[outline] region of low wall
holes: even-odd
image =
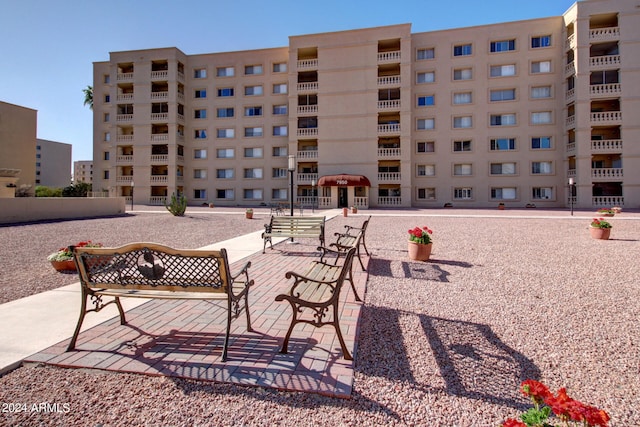
[[[14,198],[0,199],[0,224],[37,221],[44,220],[72,219],[79,218],[120,215],[125,213],[125,197],[101,198],[82,198],[60,197],[46,198],[26,197],[24,198]]]

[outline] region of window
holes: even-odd
[[[257,85],[255,86],[246,86],[244,92],[245,96],[255,96],[262,95],[263,93],[263,89],[261,85]]]
[[[216,70],[216,76],[219,77],[230,77],[234,76],[234,68],[232,67],[218,67]]]
[[[245,75],[258,75],[263,73],[263,69],[262,65],[251,65],[249,66],[245,66]]]
[[[435,121],[434,117],[429,119],[418,119],[417,122],[417,130],[427,130],[434,129],[435,127]]]
[[[198,129],[194,130],[194,138],[197,139],[203,139],[207,137],[207,131],[204,129]]]
[[[531,98],[536,99],[547,98],[551,98],[551,86],[541,86],[537,87],[532,87],[531,90]]]
[[[244,199],[260,200],[263,198],[261,189],[245,189],[243,193],[244,193]]]
[[[282,73],[287,72],[287,63],[274,63],[273,66],[273,72],[276,73]]]
[[[194,152],[194,159],[206,159],[207,157],[207,150],[205,149],[195,149]]]
[[[251,107],[245,107],[245,116],[250,116],[248,117],[255,116],[262,116],[262,107],[260,106],[253,106]]]
[[[464,116],[460,117],[454,117],[453,120],[453,127],[457,129],[460,128],[471,128],[472,126],[472,117],[470,116]]]
[[[259,137],[263,136],[263,128],[261,127],[248,127],[244,129],[244,136],[247,137]]]
[[[216,191],[216,195],[218,199],[230,199],[230,200],[234,199],[234,190],[232,189],[219,189]]]
[[[287,147],[273,147],[272,152],[272,156],[275,157],[287,157],[288,155],[288,151]]]
[[[470,152],[471,150],[471,141],[469,140],[465,140],[463,141],[454,141],[453,144],[453,151],[456,152]]]
[[[490,144],[490,151],[494,151],[515,150],[515,138],[499,138],[497,139],[491,139]]]
[[[511,39],[513,40],[507,40],[492,42],[490,44],[490,52],[497,53],[495,52],[514,51],[515,49],[515,40]]]
[[[534,124],[551,124],[552,122],[552,114],[549,110],[544,112],[533,112],[531,115],[531,123]]]
[[[506,126],[515,125],[516,123],[516,118],[515,114],[505,114],[501,115],[491,115],[490,118],[490,125],[493,126]]]
[[[467,187],[468,188],[454,188],[454,199],[459,200],[468,200],[472,199],[472,189]]]
[[[288,198],[288,194],[286,189],[272,189],[272,199],[275,200],[285,200]]]
[[[194,179],[206,179],[207,177],[207,171],[204,169],[194,169],[194,173],[193,175]]]
[[[463,45],[455,45],[453,49],[453,55],[456,56],[465,56],[472,55],[472,45],[470,44],[465,44]]]
[[[194,69],[194,78],[199,79],[206,78],[207,76],[206,69],[204,68],[196,68],[198,69]]]
[[[490,102],[506,101],[515,100],[515,89],[503,89],[499,90],[490,90]]]
[[[435,176],[435,165],[417,165],[416,168],[416,174],[418,177],[425,176]]]
[[[199,90],[195,90],[195,98],[206,98],[206,89],[197,89]]]
[[[435,143],[432,141],[428,141],[426,142],[417,142],[416,145],[416,149],[417,153],[431,153],[435,151]]]
[[[491,163],[490,168],[490,175],[516,175],[516,164],[512,162],[507,163]]]
[[[221,129],[217,129],[216,136],[218,138],[234,138],[235,136],[235,130],[232,128],[219,128]]]
[[[109,74],[105,74],[104,76],[103,74],[103,83],[106,84],[110,84],[110,76]]]
[[[194,112],[194,118],[199,119],[205,119],[207,116],[207,110],[205,109],[196,109]]]
[[[516,64],[509,64],[507,65],[499,65],[490,67],[490,77],[499,77],[514,76],[516,73]]]
[[[551,61],[535,61],[531,63],[531,73],[550,73],[551,71]]]
[[[533,187],[532,190],[532,199],[540,200],[541,199],[552,199],[552,188],[548,187]]]
[[[217,117],[220,118],[229,118],[234,117],[234,108],[218,108],[216,112]]]
[[[103,173],[103,179],[105,180],[109,180],[110,176],[110,171],[108,170],[104,170]]]
[[[273,94],[287,94],[287,85],[283,83],[284,84],[274,84],[273,87]]]
[[[275,136],[287,136],[288,132],[287,131],[287,126],[273,126],[273,131],[272,135]]]
[[[453,96],[453,104],[457,105],[462,104],[471,104],[472,102],[472,92],[461,92],[459,93],[454,93]]]
[[[548,162],[544,161],[545,162],[532,162],[532,168],[531,170],[532,174],[551,174],[552,172],[552,162]]]
[[[194,189],[194,199],[207,199],[206,192],[206,190],[204,189]]]
[[[110,114],[108,113],[104,113],[103,116],[103,121],[105,122],[109,122],[110,120]]]
[[[111,140],[110,133],[111,132],[105,132],[103,136],[103,141],[108,142]]]
[[[419,96],[417,100],[417,105],[420,106],[433,106],[435,102],[434,103],[434,98],[433,94],[428,96]]]
[[[538,48],[547,47],[551,46],[551,35],[544,35],[546,36],[532,37],[531,40],[531,48]]]
[[[216,154],[217,158],[223,158],[230,159],[235,157],[235,150],[232,148],[222,148],[216,150]]]
[[[421,83],[431,83],[435,81],[435,72],[431,71],[429,72],[421,72],[417,73],[416,82],[416,83],[420,84]]]
[[[230,179],[234,178],[234,169],[232,168],[228,168],[226,169],[217,169],[216,172],[216,177],[219,179]]]
[[[288,109],[286,104],[282,105],[274,105],[273,107],[272,114],[275,115],[287,115],[288,113]]]
[[[454,175],[460,176],[461,175],[467,176],[472,175],[472,165],[470,164],[454,164]]]
[[[110,101],[110,95],[106,94],[104,96],[104,103],[109,103]]]
[[[504,200],[516,200],[517,196],[516,188],[510,187],[505,188],[491,188],[491,199]]]
[[[247,168],[245,169],[244,170],[244,178],[251,179],[260,179],[263,177],[262,168]]]
[[[418,199],[427,200],[435,200],[436,198],[435,188],[418,188],[417,191],[417,197]]]
[[[263,156],[263,149],[261,148],[245,148],[244,151],[244,157],[249,158],[262,158]]]
[[[287,172],[288,172],[287,168],[273,168],[272,171],[272,177],[275,178],[286,178],[287,176]]]
[[[454,78],[453,76],[454,81],[467,80],[471,80],[472,78],[472,69],[470,68],[465,68],[463,69],[455,69],[454,72]]]
[[[107,161],[110,160],[110,153],[109,151],[105,151],[104,153],[103,151],[103,160]],[[36,156],[40,156],[39,154]]]
[[[423,60],[434,59],[435,57],[435,52],[434,48],[427,48],[423,49],[418,49],[416,55],[416,59],[419,60]]]
[[[233,97],[234,95],[234,88],[221,88],[217,90],[217,96],[220,97]]]
[[[533,137],[531,140],[531,148],[534,149],[550,149],[551,147],[551,137],[547,136],[545,137]]]

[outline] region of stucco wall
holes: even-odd
[[[113,198],[43,198],[27,197],[23,198],[2,199],[0,211],[0,224],[46,220],[93,217],[117,215],[125,213],[125,197]]]

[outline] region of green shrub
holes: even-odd
[[[51,187],[43,186],[36,186],[35,193],[37,198],[38,197],[62,197],[62,189],[60,188]]]
[[[186,210],[187,204],[186,197],[182,194],[177,198],[175,193],[172,193],[171,200],[169,204],[165,204],[166,209],[170,212],[175,216],[184,216]]]

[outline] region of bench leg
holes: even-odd
[[[285,354],[289,353],[288,352],[288,343],[294,327],[297,323],[297,318],[296,313],[295,306],[292,305],[293,309],[293,317],[290,324],[289,328],[286,334],[281,347],[280,353]]]
[[[356,290],[355,285],[353,278],[352,269],[353,268],[351,265],[351,267],[348,274],[347,280],[349,281],[355,297],[355,300],[359,302],[362,302],[362,300],[359,296]]]
[[[365,238],[365,234],[362,235],[361,243],[363,246],[367,255],[370,256],[370,254],[366,246]]]
[[[76,342],[85,316],[87,311],[86,308],[87,296],[83,288],[82,297],[81,308],[80,315],[76,327],[66,351],[73,351],[75,348]]]
[[[252,328],[250,316],[249,306],[248,293],[249,295],[248,288],[247,288],[245,292],[245,308],[247,323],[247,331],[249,332],[253,332],[253,328]]]
[[[228,302],[227,313],[227,322],[226,331],[223,348],[222,355],[222,360],[224,363],[227,359],[228,351],[228,347],[230,334],[230,330],[232,318],[232,314],[231,312],[232,308],[231,301],[229,298]]]
[[[121,326],[126,324],[125,313],[119,298],[115,296],[114,300],[103,304],[100,296],[94,296],[94,302],[95,308],[91,309],[87,309],[87,303],[90,294],[83,288],[82,293],[81,309],[79,319],[67,349],[67,351],[71,351],[75,349],[76,343],[86,314],[91,311],[98,312],[103,308],[111,303],[115,303],[119,312]]]
[[[339,320],[338,315],[338,306],[337,301],[333,306],[334,310],[333,317],[333,321],[332,323],[336,331],[342,350],[344,359],[349,360],[353,360],[352,356],[348,350],[342,334],[340,328],[338,320]]]

